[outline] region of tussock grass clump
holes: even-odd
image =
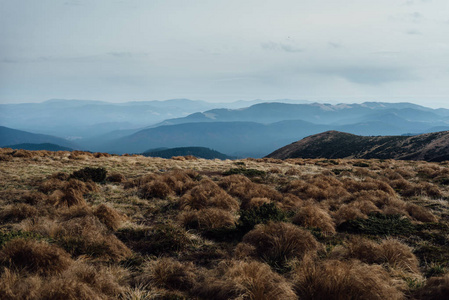
[[[389,268],[407,273],[420,274],[418,265],[419,263],[411,248],[408,246],[395,239],[390,238],[382,240],[380,243],[376,243],[375,241],[359,237],[353,237],[346,243],[344,249],[342,246],[335,248],[331,256],[334,257],[338,257],[348,259],[357,259],[368,264],[379,264],[388,265]]]
[[[0,223],[5,224],[3,223],[14,222],[18,222],[22,220],[27,218],[31,218],[37,215],[38,215],[38,210],[34,207],[30,205],[22,203],[17,204],[5,206],[1,212],[0,210]]]
[[[332,218],[327,211],[321,208],[317,205],[307,205],[299,209],[295,215],[292,220],[293,223],[300,225],[304,227],[315,228],[319,228],[322,232],[326,233],[330,233],[332,234],[336,232],[335,228],[335,224]]]
[[[321,201],[329,199],[336,199],[344,197],[349,195],[343,186],[342,182],[336,178],[332,176],[321,175],[317,175],[310,178],[305,177],[304,179],[297,180],[293,180],[282,189],[283,192],[288,193],[294,194],[302,199],[307,200],[311,199],[317,201]]]
[[[86,284],[99,296],[102,298],[116,298],[124,292],[124,286],[126,279],[129,275],[127,271],[121,268],[115,266],[109,267],[99,265],[97,266],[89,264],[83,260],[77,260],[72,266],[62,273],[62,278],[68,281],[74,281]]]
[[[165,199],[171,192],[169,185],[164,182],[160,180],[154,180],[156,181],[149,182],[142,186],[139,191],[142,198],[147,199],[157,198],[161,199]]]
[[[444,300],[448,299],[449,291],[449,273],[441,277],[433,277],[427,280],[426,284],[416,292],[416,299],[427,300]]]
[[[283,268],[288,260],[294,258],[302,259],[307,253],[315,253],[319,247],[319,244],[311,233],[292,224],[281,222],[270,222],[267,224],[259,224],[251,231],[244,236],[242,242],[254,246],[255,251],[254,255],[260,259],[277,268]]]
[[[192,211],[185,211],[180,214],[180,220],[183,225],[188,228],[193,228],[202,230],[206,230],[222,228],[228,228],[236,226],[236,215],[229,211],[217,208],[208,208]]]
[[[151,227],[137,228],[122,228],[116,233],[119,239],[122,241],[133,250],[142,254],[148,254],[157,255],[168,254],[179,251],[182,251],[189,247],[192,243],[184,229],[178,226],[171,224],[156,224]]]
[[[361,300],[404,299],[403,293],[395,286],[395,282],[381,266],[377,265],[369,265],[355,261],[340,261],[336,260],[314,261],[310,257],[306,257],[298,267],[294,270],[294,288],[300,299],[321,300],[325,300],[356,299]]]
[[[130,249],[121,242],[114,234],[108,233],[105,226],[95,216],[87,215],[86,216],[76,217],[60,223],[59,228],[54,234],[54,238],[58,244],[68,252],[75,256],[86,255],[98,258],[115,261],[123,259],[131,255]]]
[[[104,168],[100,167],[98,168],[86,167],[84,168],[79,170],[72,173],[70,177],[73,178],[83,181],[88,182],[86,181],[100,182],[104,182],[106,178],[107,172],[108,171]]]
[[[116,172],[114,172],[112,173],[106,177],[106,181],[113,183],[122,183],[126,181],[126,179],[124,175],[120,173]]]
[[[32,191],[34,192],[29,192],[23,195],[21,200],[30,205],[32,205],[45,204],[48,199],[48,196],[41,192],[37,191]]]
[[[437,222],[438,218],[432,213],[427,209],[421,206],[415,204],[409,203],[407,203],[406,208],[406,210],[410,216],[416,220],[423,222]]]
[[[69,267],[73,263],[68,253],[56,246],[44,242],[40,242],[28,239],[17,238],[5,243],[0,251],[0,265],[11,269],[22,270],[41,275],[47,275],[60,273]]]
[[[198,271],[195,267],[192,262],[180,262],[172,258],[165,257],[145,262],[143,266],[141,275],[137,278],[137,282],[143,285],[174,290],[179,290],[184,291],[189,290],[197,283]]]
[[[124,216],[120,214],[113,208],[107,205],[103,204],[101,204],[94,210],[94,214],[102,223],[106,225],[107,228],[114,231],[118,229],[120,227],[124,220]]]
[[[219,184],[222,187],[232,196],[240,200],[242,204],[241,205],[243,209],[248,209],[251,205],[251,200],[254,198],[266,198],[273,202],[280,203],[284,200],[282,194],[277,191],[273,188],[267,185],[254,183],[245,177],[240,175],[232,175],[222,179]]]
[[[239,205],[238,201],[229,195],[215,183],[208,179],[202,179],[196,187],[193,188],[184,195],[180,200],[180,204],[182,209],[201,209],[213,207],[232,211],[236,211],[239,209]]]
[[[7,268],[4,268],[2,271],[0,268],[0,296],[2,300],[34,299],[40,299],[40,288],[42,284],[42,280],[38,275],[25,277],[23,274]]]
[[[210,274],[206,274],[204,281],[200,281],[193,290],[193,294],[201,297],[205,299],[214,299],[218,300],[233,299],[249,299],[258,300],[279,299],[292,300],[297,298],[290,284],[282,277],[272,271],[268,265],[254,261],[247,262],[243,261],[226,261],[219,264],[217,269]]]
[[[59,190],[54,191],[50,196],[49,198],[55,205],[56,206],[61,207],[84,206],[88,204],[85,200],[81,191],[72,188],[68,188],[63,191]]]

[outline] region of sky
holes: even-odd
[[[332,103],[343,102],[352,103],[368,101],[411,102],[431,107],[449,107],[449,0],[189,0],[0,0],[0,103],[41,102],[50,99],[91,99],[115,102],[185,98],[216,102],[261,99],[298,99]]]

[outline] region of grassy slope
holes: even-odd
[[[285,159],[286,158],[327,158],[331,159],[336,158],[361,158],[368,159],[373,158],[382,159],[386,159],[390,158],[395,159],[416,160],[437,161],[443,161],[448,159],[448,153],[449,145],[448,140],[449,132],[439,132],[413,136],[360,136],[342,132],[334,131],[329,131],[308,137],[279,149],[267,156],[268,157]]]
[[[164,159],[139,156],[112,156],[79,152],[12,151],[5,149],[0,153],[0,293],[5,299],[69,297],[139,299],[224,299],[241,297],[251,299],[331,299],[329,295],[342,298],[367,299],[400,299],[403,295],[420,299],[437,299],[439,288],[449,288],[448,272],[449,264],[449,205],[449,164],[406,161],[297,159],[284,161],[270,159],[229,161],[194,159]],[[83,182],[70,179],[68,175],[85,167],[106,168],[109,177],[103,182]],[[27,254],[25,259],[20,255],[24,250]]]

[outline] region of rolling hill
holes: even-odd
[[[438,132],[413,136],[359,136],[347,133],[335,131],[328,131],[320,134],[313,135],[279,149],[268,155],[267,157],[280,159],[295,158],[327,158],[331,159],[340,158],[357,158],[370,159],[372,158],[385,159],[410,160],[439,161],[449,160],[449,131]]]
[[[165,149],[157,150],[152,150],[146,151],[141,155],[152,157],[170,158],[176,156],[194,156],[198,158],[211,159],[219,159],[224,160],[233,158],[217,151],[208,148],[202,147],[180,147],[178,148]]]

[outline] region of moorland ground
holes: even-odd
[[[185,157],[166,159],[137,156],[113,156],[101,153],[32,151],[0,149],[0,299],[446,299],[449,292],[449,163],[384,160],[264,159],[208,160]]]

